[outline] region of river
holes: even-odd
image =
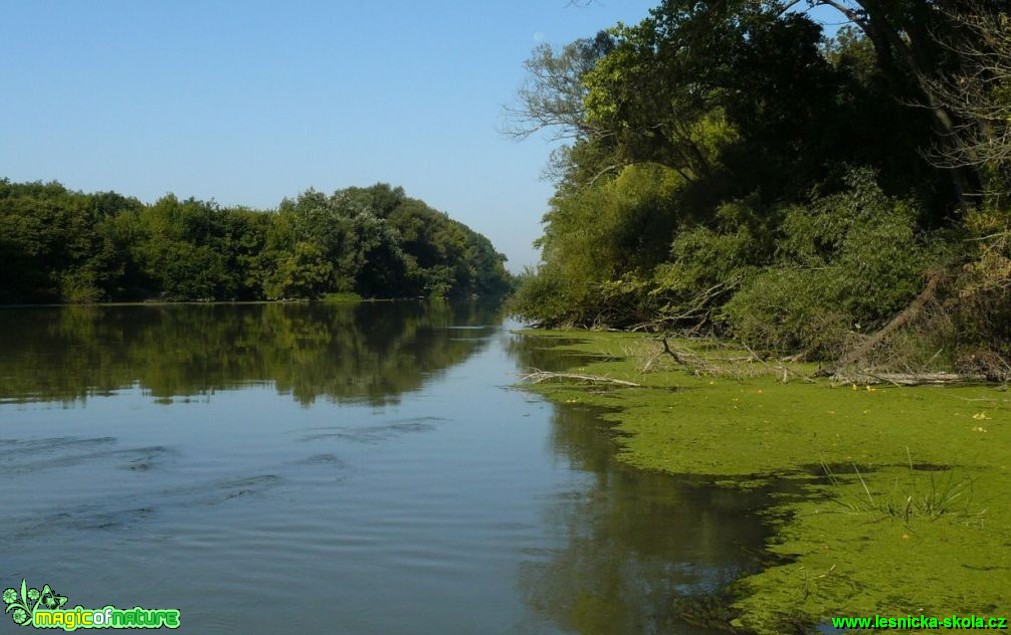
[[[708,633],[674,615],[674,603],[706,598],[755,565],[769,531],[758,519],[764,496],[627,467],[615,459],[619,440],[593,409],[575,404],[554,405],[514,387],[524,367],[561,368],[576,361],[522,335],[493,308],[464,304],[392,302],[351,305],[262,304],[25,308],[0,310],[0,587],[48,586],[69,599],[66,607],[178,608],[185,633]]]

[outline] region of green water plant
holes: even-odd
[[[836,615],[999,614],[1011,601],[1006,572],[1011,571],[1011,517],[1011,402],[997,386],[969,385],[944,387],[838,386],[821,379],[811,384],[760,373],[739,377],[690,371],[663,353],[646,373],[642,365],[660,350],[660,344],[642,348],[642,334],[568,331],[530,335],[531,342],[571,355],[580,373],[634,381],[641,386],[602,391],[569,382],[542,383],[529,387],[554,401],[602,408],[602,419],[614,423],[619,446],[618,459],[646,470],[689,475],[733,488],[760,482],[777,490],[763,514],[775,534],[766,545],[767,567],[744,575],[731,585],[733,624],[747,632],[773,635],[806,631]],[[688,340],[669,340],[670,349],[714,361],[707,356],[746,357],[738,352]],[[532,355],[521,359],[531,367],[544,360]]]
[[[907,449],[909,470],[907,476],[896,475],[892,490],[886,493],[874,493],[855,463],[852,471],[861,485],[862,495],[856,496],[844,492],[842,477],[835,473],[829,465],[822,461],[821,467],[837,493],[836,502],[849,512],[875,512],[891,518],[901,518],[906,524],[917,518],[935,520],[944,515],[959,517],[982,517],[987,509],[973,510],[973,488],[976,478],[958,474],[945,466],[925,465],[915,466]]]

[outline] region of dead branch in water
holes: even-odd
[[[697,375],[701,374],[713,376],[728,376],[741,380],[761,374],[775,375],[783,383],[787,383],[791,377],[810,383],[814,380],[794,370],[784,363],[774,363],[765,359],[743,342],[736,343],[747,351],[747,355],[716,356],[712,355],[701,355],[685,348],[673,348],[666,334],[651,338],[663,347],[654,353],[646,362],[641,372],[650,372],[658,360],[664,356],[669,356],[675,364]],[[735,350],[736,347],[717,340],[713,340],[719,347]],[[766,370],[747,370],[750,365],[753,369],[756,363]]]
[[[799,373],[791,369],[784,363],[776,365],[771,364],[760,356],[746,343],[742,341],[740,343],[748,352],[753,360],[762,364],[777,374],[781,374],[781,383],[787,383],[791,374],[804,381],[810,383],[814,383],[814,380]]]
[[[671,349],[666,337],[661,336],[655,339],[663,344],[663,349],[655,354],[645,365],[643,371],[647,373],[658,358],[666,353],[672,357],[676,364],[680,365],[684,365],[687,363],[683,356],[683,353],[676,352]]]
[[[605,377],[592,375],[571,373],[560,373],[544,371],[537,369],[530,369],[532,370],[522,377],[524,381],[528,381],[535,384],[551,380],[570,380],[581,381],[590,383],[607,384],[630,387],[641,387],[641,385],[633,382]]]
[[[835,374],[830,379],[836,384],[853,384],[872,385],[888,383],[897,386],[936,385],[946,385],[976,383],[983,383],[987,379],[982,375],[972,375],[949,373],[872,373],[868,371],[856,371],[846,374]]]
[[[642,372],[649,372],[658,359],[665,355],[669,355],[676,365],[698,372],[712,373],[716,368],[702,357],[686,349],[674,349],[670,348],[670,344],[667,340],[667,336],[659,336],[651,339],[656,342],[663,345],[663,349],[657,352],[651,357],[642,368]]]

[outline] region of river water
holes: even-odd
[[[72,606],[180,609],[183,633],[708,633],[699,623],[683,623],[672,607],[707,597],[753,566],[768,535],[756,512],[765,504],[760,493],[747,494],[630,468],[616,461],[616,437],[594,411],[578,405],[554,405],[514,387],[524,367],[561,368],[574,362],[536,338],[516,336],[497,311],[474,303],[460,305],[396,302],[333,307],[297,304],[128,306],[7,309],[0,317],[0,588],[49,585]]]

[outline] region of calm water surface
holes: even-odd
[[[593,411],[577,406],[556,406],[511,387],[523,367],[563,367],[572,360],[511,334],[496,311],[475,305],[379,303],[354,306],[242,305],[13,309],[0,311],[0,587],[49,584],[73,605],[181,609],[184,633],[707,633],[672,616],[674,599],[700,597],[717,590],[751,566],[767,534],[754,515],[761,498],[631,469],[615,462],[615,438]]]

